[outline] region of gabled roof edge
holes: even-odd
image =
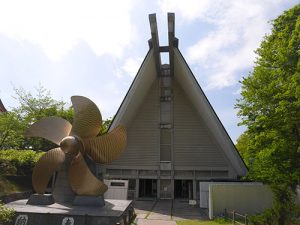
[[[148,58],[150,54],[152,49],[150,48],[147,53],[135,77],[130,86],[117,111],[113,118],[111,123],[108,129],[108,131],[109,131],[118,125],[114,123],[120,115],[120,112],[121,110],[124,106],[125,101],[128,97],[130,92],[132,92],[132,89],[137,79],[139,74],[145,63],[147,58]]]

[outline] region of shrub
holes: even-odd
[[[213,221],[219,224],[227,224],[232,222],[228,219],[220,217],[220,218],[213,219],[215,220]]]
[[[38,152],[31,150],[0,150],[0,165],[1,173],[4,175],[30,175],[35,164],[38,160],[44,153],[45,152]]]
[[[2,159],[0,159],[0,175],[14,175],[18,172],[17,171],[16,167],[9,162],[9,161]]]
[[[263,213],[255,215],[249,217],[249,224],[254,225],[273,225],[277,224],[277,216],[273,209],[266,209]]]
[[[0,201],[0,224],[3,225],[8,224],[12,224],[15,213],[15,211],[13,209],[5,207]]]

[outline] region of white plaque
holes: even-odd
[[[20,215],[16,218],[15,225],[26,225],[28,220],[28,216],[26,215]]]
[[[189,200],[189,205],[196,205],[197,203],[197,201],[195,200]]]
[[[62,221],[62,225],[74,225],[74,218],[72,217],[65,217]]]

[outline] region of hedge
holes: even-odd
[[[0,150],[0,175],[22,175],[22,176],[31,174],[33,168],[35,164],[38,160],[38,159],[45,153],[40,151],[26,150]]]

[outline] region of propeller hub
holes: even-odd
[[[80,151],[82,147],[82,143],[81,142],[77,137],[73,136],[68,136],[64,138],[63,138],[61,142],[60,141],[60,146],[61,150],[67,154],[77,155]]]

